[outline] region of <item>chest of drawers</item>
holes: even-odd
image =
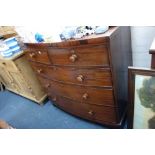
[[[95,35],[89,36],[79,40],[75,40],[65,41],[54,43],[41,43],[37,44],[29,43],[26,44],[27,48],[27,57],[31,64],[42,85],[45,89],[49,97],[55,105],[59,107],[65,111],[85,119],[102,124],[116,127],[121,125],[123,119],[125,115],[126,104],[127,100],[127,69],[129,65],[132,65],[131,51],[130,34],[130,27],[111,27],[106,33],[99,35]]]

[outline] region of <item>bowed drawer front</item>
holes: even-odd
[[[93,104],[102,105],[107,105],[114,106],[113,88],[106,89],[102,88],[91,87],[83,86],[77,86],[79,85],[74,86],[69,84],[66,84],[58,82],[51,81],[40,77],[39,78],[41,82],[48,91],[48,92],[60,94],[60,96],[65,96],[63,97],[71,98],[73,100],[77,100],[81,102],[85,102]]]
[[[98,45],[100,46],[80,47],[74,48],[56,49],[50,48],[49,51],[49,55],[51,59],[53,64],[56,65],[73,66],[109,66],[108,50],[106,46],[102,45]]]
[[[71,83],[83,85],[94,86],[105,87],[112,86],[112,77],[110,68],[86,68],[68,67],[48,66],[31,62],[32,66],[34,70],[37,74],[42,76],[46,78],[50,78],[54,80],[69,83]]]
[[[75,101],[62,97],[57,97],[55,101],[54,99],[54,103],[64,110],[65,110],[73,114],[80,115],[80,116],[99,123],[105,122],[108,123],[112,123],[112,124],[117,122],[115,114],[115,108],[113,107],[106,107],[102,106],[90,105],[82,103],[77,102],[79,101]]]

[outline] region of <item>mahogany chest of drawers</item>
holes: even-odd
[[[131,51],[130,32],[130,27],[111,27],[106,33],[99,35],[94,35],[86,37],[82,39],[76,40],[65,41],[54,43],[26,43],[27,49],[27,57],[30,62],[40,81],[48,94],[49,97],[55,105],[63,110],[72,114],[88,120],[102,124],[111,126],[115,127],[120,126],[125,115],[126,110],[127,96],[127,68],[132,65]]]

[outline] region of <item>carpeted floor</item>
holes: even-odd
[[[3,91],[5,92],[0,92],[0,119],[2,119],[6,121],[14,127],[18,129],[106,129],[106,127],[87,121],[71,115],[67,113],[52,105],[51,101],[47,100],[44,105],[41,106],[25,98],[8,91]]]

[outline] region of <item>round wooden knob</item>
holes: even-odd
[[[71,62],[75,62],[77,58],[77,55],[76,54],[72,54],[69,58]]]
[[[78,81],[81,82],[85,79],[84,78],[83,75],[78,75],[77,78]]]
[[[53,97],[52,100],[55,101],[57,100],[56,97]]]
[[[84,99],[88,99],[88,94],[86,93],[84,94],[83,94],[82,98]]]
[[[35,53],[31,53],[30,56],[32,58],[36,57],[35,56]]]
[[[46,88],[49,88],[50,86],[49,82],[46,86]]]
[[[90,115],[94,115],[94,113],[91,109],[88,113]]]
[[[37,51],[39,52],[37,53],[41,55],[43,53],[41,51]]]
[[[43,70],[42,69],[38,69],[37,71],[39,74],[43,72]]]

